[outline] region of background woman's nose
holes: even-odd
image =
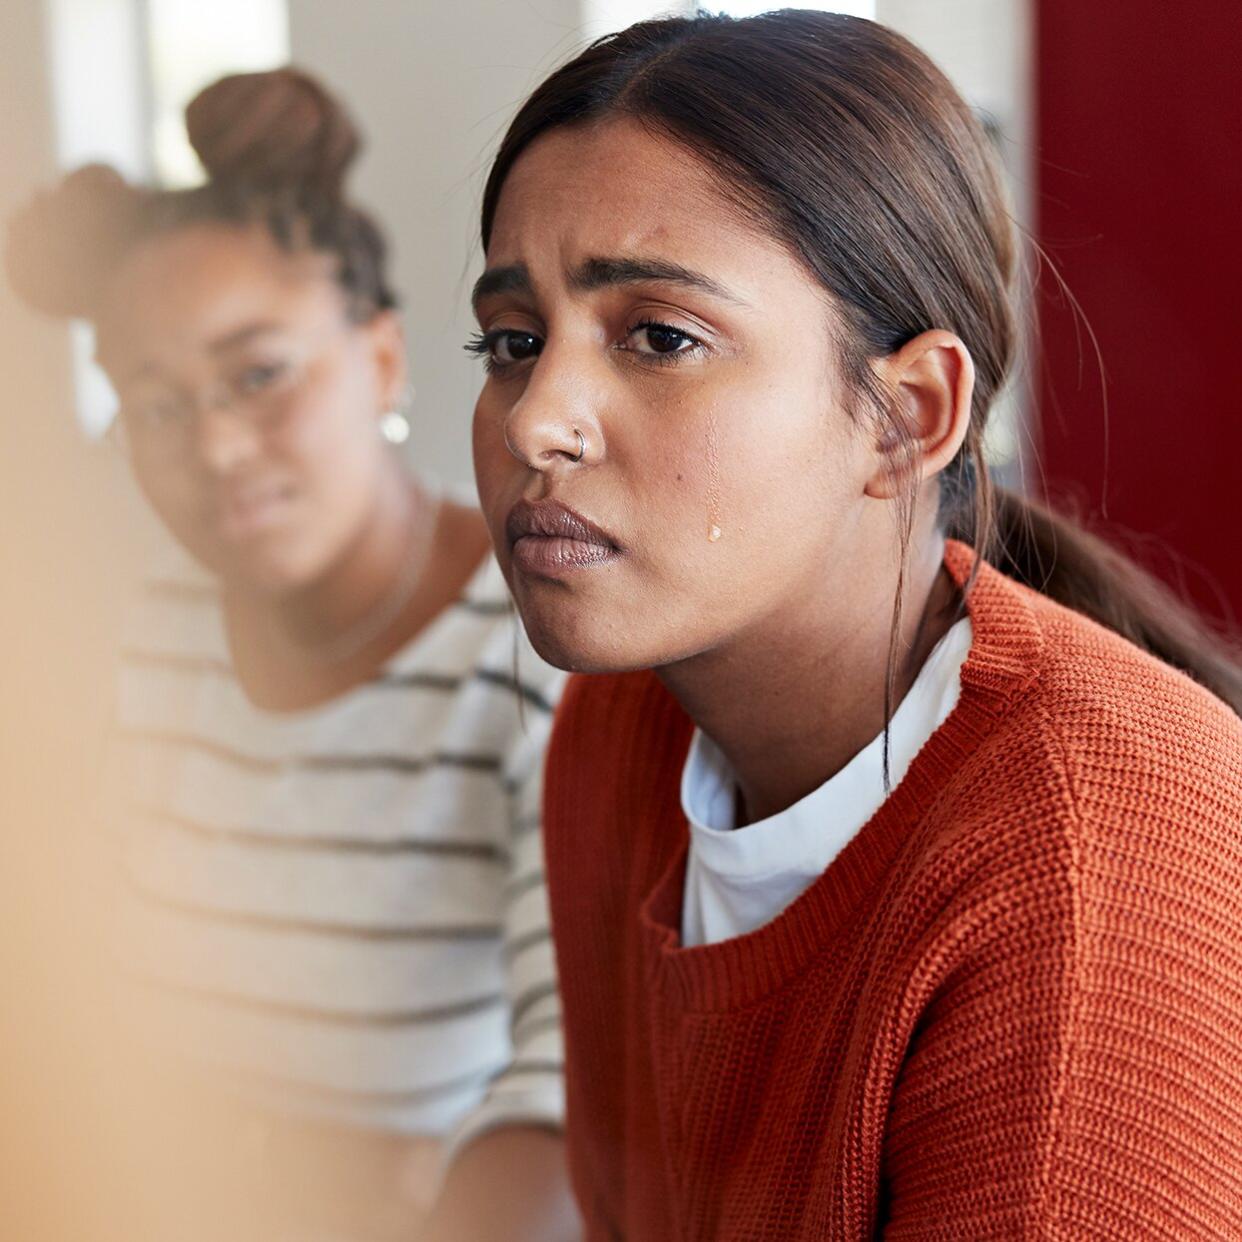
[[[244,414],[223,405],[198,411],[195,421],[193,435],[193,451],[202,465],[212,473],[224,475],[233,473],[252,462],[261,451],[261,432]]]

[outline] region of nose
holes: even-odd
[[[196,420],[195,437],[195,449],[199,460],[211,473],[223,476],[234,474],[246,467],[259,456],[261,449],[261,434],[250,420],[238,412],[221,404],[213,407],[199,410]]]
[[[567,350],[555,351],[546,347],[519,398],[511,407],[504,422],[505,442],[511,454],[530,469],[542,472],[577,463],[598,461],[602,453],[602,430],[596,414],[602,398],[587,366],[577,366]]]

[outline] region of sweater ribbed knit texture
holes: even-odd
[[[1242,726],[1230,710],[1195,684],[1098,626],[983,566],[968,601],[975,636],[957,708],[922,750],[891,797],[808,891],[774,921],[742,938],[686,950],[678,942],[688,832],[677,791],[693,725],[650,673],[573,678],[561,707],[548,760],[544,834],[567,1039],[570,1166],[590,1239],[661,1242],[887,1239],[1242,1239]],[[974,563],[971,550],[950,542],[945,563],[960,584]]]

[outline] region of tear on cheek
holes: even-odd
[[[721,495],[719,452],[717,419],[713,410],[708,417],[705,451],[707,470],[707,540],[713,544],[722,538]]]

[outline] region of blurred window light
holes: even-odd
[[[111,164],[129,178],[180,187],[202,181],[202,170],[185,137],[183,111],[200,88],[226,73],[270,68],[288,62],[289,50],[287,0],[93,0],[48,0],[47,13],[58,162],[65,170],[96,161]],[[69,335],[78,423],[90,438],[100,438],[114,419],[117,401],[106,378],[94,362],[94,333],[87,323],[73,323]]]
[[[150,169],[149,146],[145,129],[146,78],[142,55],[144,40],[140,11],[136,0],[49,0],[46,11],[57,162],[65,170],[96,161],[110,164],[130,179],[143,179]],[[70,324],[69,345],[76,414],[80,428],[92,439],[101,436],[115,417],[116,399],[103,372],[94,364],[94,333],[91,325],[81,321]]]
[[[140,15],[135,0],[50,0],[46,9],[57,160],[66,169],[92,162],[108,162],[129,178],[142,178],[148,170],[147,149],[143,131],[146,86],[142,58],[143,35]]]
[[[199,0],[146,0],[148,64],[150,83],[150,137],[153,174],[162,185],[181,187],[202,181],[203,172],[184,134],[184,107],[200,89],[227,73],[269,69],[289,61],[288,0],[214,0],[208,5]]]
[[[839,0],[835,3],[784,3],[780,0],[725,0],[721,3],[704,5],[708,9],[721,11],[735,17],[747,17],[782,8],[810,9],[838,13],[875,20],[877,8],[876,0]]]

